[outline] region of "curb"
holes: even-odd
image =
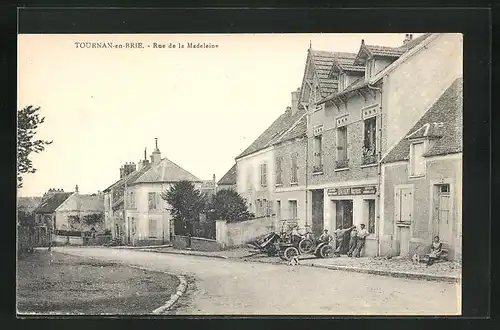
[[[209,255],[194,253],[190,252],[186,252],[162,251],[158,251],[154,249],[151,249],[146,248],[139,250],[141,251],[159,253],[173,254],[180,255],[186,255],[204,257],[214,258],[225,259],[233,259],[233,258],[227,257],[228,256],[214,255]],[[239,259],[238,258],[234,258],[235,259]]]
[[[138,250],[143,249],[154,248],[158,248],[171,247],[172,245],[167,244],[165,245],[146,246],[109,246],[109,248],[118,249],[125,249],[125,250],[129,249],[133,250],[136,249]]]
[[[154,272],[159,272],[173,276],[177,277],[180,283],[177,287],[176,293],[172,294],[169,299],[163,305],[151,312],[154,314],[161,314],[169,310],[178,300],[185,292],[187,288],[187,282],[184,276],[170,273],[137,266],[132,265],[128,265],[129,267],[145,271]]]
[[[334,270],[338,270],[352,272],[363,273],[382,276],[390,277],[411,279],[420,280],[437,281],[442,282],[457,283],[461,281],[461,278],[454,277],[448,276],[436,275],[419,273],[407,272],[394,272],[382,270],[377,270],[355,267],[342,266],[328,265],[321,265],[309,263],[305,263],[301,266],[313,267]],[[280,262],[271,262],[260,260],[252,260],[244,259],[244,261],[250,262],[267,263],[265,264],[284,265]]]
[[[461,278],[456,277],[439,275],[427,274],[411,272],[394,272],[390,271],[369,269],[363,268],[342,266],[310,264],[306,264],[306,266],[335,270],[349,271],[352,272],[363,273],[382,276],[386,276],[398,278],[415,279],[421,280],[436,281],[455,283],[461,282]]]
[[[460,283],[461,278],[450,276],[428,274],[411,272],[397,272],[382,270],[370,269],[355,267],[343,266],[314,264],[310,263],[302,263],[303,266],[313,267],[333,270],[337,270],[369,274],[390,277],[434,281],[454,283]],[[228,259],[241,260],[239,261],[252,262],[279,265],[283,265],[283,263],[279,261],[274,262],[255,259],[249,259],[248,257],[234,258],[217,255],[207,255],[189,252],[158,251],[147,249],[143,249],[143,251],[161,253],[196,256],[213,258]]]

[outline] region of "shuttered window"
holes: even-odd
[[[261,177],[261,186],[263,186],[263,187],[267,186],[267,165],[266,163],[262,163],[260,167]]]

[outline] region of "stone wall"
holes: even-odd
[[[221,246],[225,248],[243,246],[257,237],[275,231],[275,216],[271,216],[267,217],[262,217],[258,218],[235,223],[230,223],[222,220],[216,221],[216,240]]]
[[[215,240],[203,238],[196,237],[192,237],[191,240],[191,248],[192,250],[201,251],[218,251],[222,250],[222,246]]]

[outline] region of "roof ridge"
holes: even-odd
[[[281,141],[283,137],[284,136],[299,124],[302,119],[307,115],[307,112],[304,112],[288,129],[284,131],[282,135],[271,145],[275,145],[281,142],[285,142],[283,141]]]
[[[199,181],[203,181],[201,179],[187,170],[182,167],[171,160],[165,157],[164,159],[165,159],[174,165],[191,175]]]

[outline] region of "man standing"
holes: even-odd
[[[342,225],[339,225],[337,230],[335,231],[336,245],[336,249],[334,253],[334,255],[338,257],[340,256],[343,245],[344,239],[346,233],[356,227],[354,226],[351,227],[344,230]]]
[[[349,247],[348,253],[348,257],[352,257],[352,255],[355,249],[357,242],[357,237],[358,233],[356,228],[353,228],[353,229],[350,234]]]
[[[360,257],[360,253],[362,248],[364,247],[365,243],[366,236],[370,235],[369,234],[367,230],[365,229],[365,225],[363,224],[360,225],[361,229],[358,232],[357,237],[357,241],[356,246],[354,252],[354,257]]]

